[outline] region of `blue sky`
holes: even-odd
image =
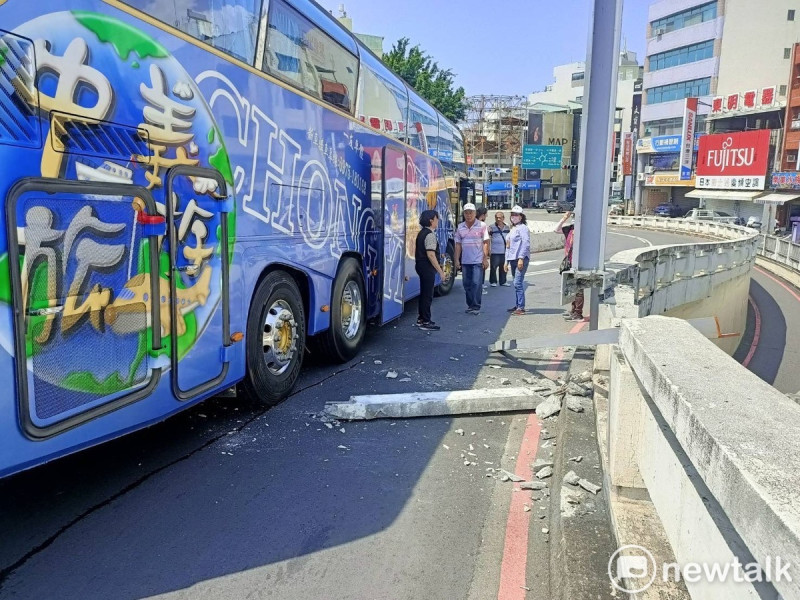
[[[585,60],[588,29],[592,0],[404,0],[400,3],[381,0],[319,0],[323,6],[338,16],[338,5],[343,2],[356,32],[384,36],[384,50],[388,51],[394,41],[404,36],[420,46],[438,61],[441,67],[450,68],[456,73],[458,85],[462,85],[468,94],[525,94],[542,89],[552,81],[552,68],[556,65],[578,60]],[[643,60],[648,0],[625,0],[623,16],[623,31],[628,49],[636,51],[641,65]]]

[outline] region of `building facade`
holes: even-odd
[[[660,0],[650,4],[642,104],[642,123],[637,148],[638,167],[637,210],[648,212],[662,202],[673,202],[687,210],[698,206],[724,213],[742,220],[767,218],[761,198],[768,187],[765,178],[780,164],[789,73],[792,62],[794,43],[800,40],[800,13],[795,20],[795,0]],[[742,178],[706,177],[699,181],[699,172],[709,168],[707,152],[716,152],[717,141],[731,147],[741,144],[759,155],[759,170],[763,165],[765,172]],[[695,129],[695,171],[690,179],[680,179],[677,166],[686,97],[699,99]],[[765,131],[757,144],[750,137],[737,134],[757,130]],[[702,135],[724,136],[711,138],[701,143]]]

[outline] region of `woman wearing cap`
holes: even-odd
[[[525,315],[524,276],[528,266],[530,257],[530,233],[523,210],[518,204],[511,209],[511,219],[512,227],[507,239],[506,261],[505,270],[512,273],[516,297],[516,305],[508,311],[515,315]]]

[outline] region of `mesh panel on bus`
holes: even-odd
[[[29,280],[26,340],[33,373],[31,391],[35,414],[40,419],[47,419],[116,398],[147,380],[147,316],[150,292],[148,276],[141,272],[143,265],[140,225],[135,224],[131,198],[86,195],[50,201],[33,197],[23,203],[20,211],[24,218],[25,259],[22,276]]]
[[[41,134],[36,115],[38,111],[38,97],[34,84],[36,72],[33,47],[30,41],[0,29],[0,143],[28,146],[39,146]]]

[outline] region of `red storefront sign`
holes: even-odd
[[[622,161],[623,171],[623,175],[632,175],[633,147],[633,132],[623,132],[622,136],[623,148]]]
[[[696,172],[698,180],[696,187],[702,188],[753,189],[763,189],[767,170],[770,141],[770,130],[757,130],[744,132],[707,135],[700,137]]]

